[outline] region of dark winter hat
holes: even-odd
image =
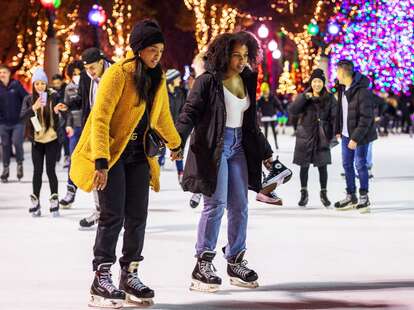
[[[154,44],[161,43],[165,44],[165,40],[160,28],[159,24],[154,20],[145,20],[136,24],[133,29],[129,40],[130,46],[135,55],[137,55],[139,51],[145,48]]]
[[[175,69],[170,69],[168,70],[167,70],[166,74],[166,78],[167,82],[169,82],[173,81],[173,80],[181,75],[179,71]]]
[[[311,83],[313,79],[317,78],[323,81],[324,85],[326,81],[326,80],[324,72],[322,69],[317,69],[313,70],[313,71],[309,80],[309,83]]]
[[[98,61],[102,59],[105,59],[105,56],[103,52],[97,48],[93,47],[85,50],[82,54],[81,58],[84,65],[90,64]]]

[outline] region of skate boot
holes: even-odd
[[[326,189],[322,189],[320,193],[320,196],[322,204],[327,208],[331,205],[331,203],[328,198],[327,195],[327,191]]]
[[[50,197],[49,202],[50,200],[50,213],[51,213],[53,217],[59,217],[59,205],[58,194],[52,194]]]
[[[4,167],[3,170],[2,175],[0,177],[2,183],[7,183],[8,181],[9,175],[10,173],[8,165],[7,167]]]
[[[199,204],[202,197],[202,194],[200,194],[196,193],[195,195],[194,193],[190,200],[190,206],[191,208],[195,208],[198,207]]]
[[[302,188],[304,189],[301,189],[301,197],[299,202],[298,203],[299,206],[302,207],[306,207],[306,206],[308,203],[309,199],[308,192],[306,188]]]
[[[267,193],[271,192],[272,191],[279,185],[287,183],[291,178],[292,176],[292,171],[282,164],[277,157],[275,161],[272,163],[272,167],[268,175],[263,177],[265,178],[264,179],[262,185],[262,190],[263,190]]]
[[[98,222],[100,213],[97,211],[96,210],[93,214],[88,217],[81,219],[79,223],[80,227],[81,230],[85,230],[93,228],[93,226],[97,224]]]
[[[41,215],[41,210],[39,199],[33,194],[30,195],[31,203],[32,207],[28,209],[30,210],[29,211],[33,217],[40,217]]]
[[[257,281],[258,277],[257,273],[253,270],[247,267],[247,261],[243,259],[246,251],[242,250],[234,259],[228,259],[227,272],[230,278],[230,284],[241,287],[252,288],[256,288],[259,286]],[[223,248],[223,252],[226,250]]]
[[[360,196],[358,205],[356,206],[356,210],[360,212],[361,214],[370,213],[370,203],[369,198],[367,194],[368,193],[361,193]]]
[[[138,270],[139,262],[131,262],[128,266],[122,267],[119,288],[125,292],[126,296],[126,302],[134,305],[149,306],[153,305],[154,291],[141,282],[138,276]]]
[[[344,211],[353,209],[358,204],[358,200],[355,194],[347,194],[345,199],[344,199],[340,201],[336,202],[334,206],[336,210],[340,211]]]
[[[19,182],[23,177],[24,173],[23,172],[23,164],[24,163],[21,162],[17,163],[17,178]]]
[[[113,308],[117,309],[122,308],[125,298],[125,293],[121,290],[118,289],[113,285],[111,272],[110,271],[111,263],[103,263],[98,266],[98,270],[95,272],[95,277],[90,290],[91,298],[89,304],[90,307],[108,308]]]
[[[256,197],[256,200],[264,203],[269,204],[281,206],[283,205],[283,203],[282,199],[278,197],[274,191],[268,194],[265,194],[261,192],[258,193]]]
[[[67,209],[71,208],[73,203],[75,199],[76,191],[76,187],[68,184],[67,187],[67,192],[65,197],[60,201],[60,205],[62,208],[63,209]]]
[[[192,280],[190,290],[205,292],[214,292],[218,291],[220,286],[222,282],[221,278],[215,274],[216,270],[212,262],[216,254],[215,252],[211,251],[205,251],[198,257],[196,265],[192,273]]]

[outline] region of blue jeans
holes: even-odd
[[[23,147],[25,126],[22,122],[14,125],[0,125],[0,130],[1,140],[3,155],[3,167],[8,167],[10,164],[10,160],[12,153],[12,145],[14,146],[16,153],[16,162],[19,163],[23,162],[24,158],[24,152]]]
[[[370,142],[368,146],[367,159],[367,163],[368,169],[371,169],[373,166],[373,154],[372,152],[373,142]]]
[[[348,137],[342,136],[342,152],[343,166],[345,173],[346,183],[347,187],[346,190],[348,194],[356,194],[355,174],[354,163],[356,168],[358,172],[360,183],[360,193],[368,193],[369,186],[368,181],[368,171],[367,160],[368,148],[369,144],[357,146],[356,150],[352,150],[348,148],[348,145],[350,140]]]
[[[215,250],[221,224],[221,220],[225,210],[227,207],[228,223],[228,244],[226,247],[225,255],[227,259],[233,258],[246,248],[246,235],[248,215],[248,174],[246,157],[242,145],[242,128],[226,128],[224,136],[224,146],[219,168],[215,193],[210,197],[204,196],[204,206],[198,227],[196,250],[197,257],[204,251],[213,251]]]
[[[82,132],[82,128],[80,127],[75,127],[73,136],[69,138],[69,148],[70,154],[71,156],[73,152],[76,147],[77,143],[78,143]],[[68,176],[68,184],[73,186],[76,187],[76,185],[74,184],[70,178],[69,174]],[[69,167],[69,172],[70,170],[70,165]]]

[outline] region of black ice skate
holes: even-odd
[[[301,207],[305,207],[308,203],[309,199],[308,192],[306,188],[302,188],[304,189],[301,189],[301,197],[299,202],[298,203],[299,206]]]
[[[0,177],[2,183],[7,183],[8,181],[9,176],[10,174],[9,167],[4,167],[3,170],[2,175]]]
[[[358,203],[358,200],[355,194],[347,194],[345,199],[342,200],[335,203],[335,209],[339,211],[343,211],[350,210],[356,207]]]
[[[52,194],[50,197],[49,202],[50,200],[50,212],[54,218],[59,216],[59,205],[58,194]]]
[[[135,305],[149,306],[153,305],[154,291],[144,284],[141,281],[138,276],[138,270],[139,262],[132,262],[127,266],[122,268],[120,281],[119,288],[125,292],[126,296],[126,302],[130,304]]]
[[[192,280],[190,290],[205,292],[214,292],[218,291],[220,286],[222,282],[221,278],[216,275],[215,272],[216,270],[212,262],[216,254],[215,252],[209,251],[204,251],[197,260],[197,262],[192,274]]]
[[[356,210],[360,212],[361,214],[370,213],[370,202],[367,194],[361,194],[360,197],[358,205],[356,206]]]
[[[33,194],[31,196],[30,194],[31,203],[32,207],[28,209],[30,210],[29,211],[33,217],[40,217],[41,215],[41,210],[40,203],[37,197]]]
[[[21,162],[17,163],[17,178],[19,182],[23,177],[24,174],[23,171],[24,173],[23,168],[23,164],[24,163]]]
[[[194,194],[193,194],[190,200],[190,206],[191,208],[195,208],[198,207],[199,204],[201,200],[202,196],[202,194],[196,193]]]
[[[291,179],[292,175],[292,171],[282,164],[277,157],[275,161],[272,163],[272,167],[268,175],[264,177],[263,183],[262,184],[262,188],[265,192],[266,193],[272,192],[276,187],[282,184],[286,183]]]
[[[100,213],[97,211],[96,210],[93,214],[88,217],[81,219],[79,223],[80,225],[80,230],[85,230],[92,229],[94,225],[96,225],[98,222]]]
[[[95,277],[90,290],[91,298],[89,305],[90,307],[109,308],[113,308],[117,309],[122,308],[125,298],[125,293],[121,290],[117,289],[114,285],[112,281],[112,276],[110,270],[112,264],[110,263],[99,264],[98,269],[95,273]]]
[[[230,284],[241,287],[252,288],[257,288],[259,285],[257,281],[258,277],[257,273],[253,270],[248,268],[247,265],[248,261],[244,260],[245,250],[243,250],[233,259],[228,259],[227,272],[230,278]],[[223,248],[223,252],[226,250]]]
[[[320,195],[321,201],[323,205],[327,208],[331,205],[331,203],[327,196],[327,190],[321,190]]]
[[[63,209],[67,209],[71,208],[73,203],[75,199],[76,191],[76,187],[72,185],[68,184],[70,185],[67,185],[67,192],[65,197],[60,201],[60,205]]]

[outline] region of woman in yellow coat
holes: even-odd
[[[127,54],[127,58],[111,66],[104,74],[99,86],[96,102],[88,119],[79,142],[72,156],[71,178],[78,187],[88,192],[94,188],[98,189],[99,201],[101,211],[94,248],[93,268],[95,276],[91,289],[91,306],[108,306],[119,307],[125,300],[133,302],[151,302],[155,292],[142,283],[138,277],[137,271],[139,262],[143,259],[141,255],[144,239],[148,206],[149,186],[155,191],[160,190],[159,179],[160,170],[156,156],[150,158],[144,147],[148,131],[157,132],[166,142],[167,146],[172,152],[172,160],[181,157],[181,140],[174,126],[170,112],[166,82],[159,62],[164,49],[164,39],[158,24],[154,21],[147,20],[136,24],[130,37],[131,52]],[[121,272],[120,284],[117,288],[112,282],[110,268],[116,261],[115,248],[122,226],[125,230],[123,240],[122,258],[120,258]]]

